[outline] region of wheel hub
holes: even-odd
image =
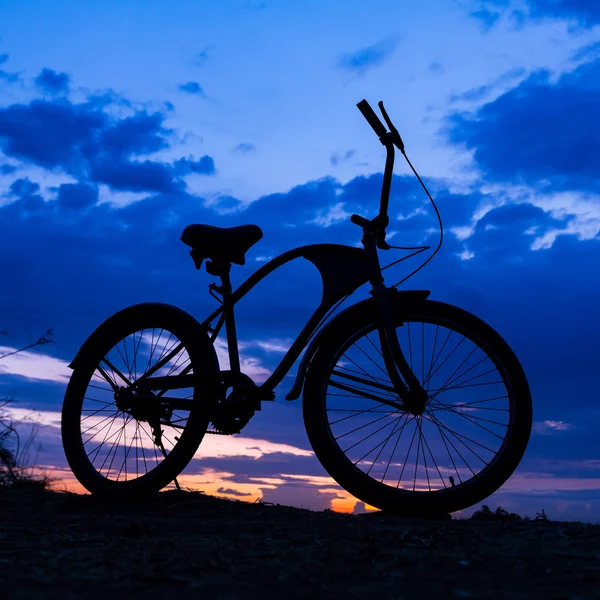
[[[425,411],[429,398],[427,392],[421,387],[420,389],[409,392],[408,402],[405,403],[407,407],[409,412],[416,416],[422,415]]]
[[[114,397],[116,405],[119,410],[129,414],[135,419],[139,421],[149,421],[160,417],[160,413],[157,402],[151,402],[149,396],[156,398],[152,393],[145,393],[143,398],[136,391],[129,388],[121,388],[119,391],[115,392]]]

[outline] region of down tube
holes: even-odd
[[[323,318],[333,305],[341,298],[336,299],[319,305],[282,360],[271,375],[259,388],[272,391],[283,379],[306,346],[309,339]]]

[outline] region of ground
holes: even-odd
[[[420,598],[579,599],[600,598],[600,525],[533,520],[411,519],[380,513],[350,515],[261,504],[250,504],[211,497],[197,492],[164,492],[135,503],[106,502],[87,496],[36,490],[0,490],[0,596],[7,600],[18,598],[164,598],[192,596],[214,599],[245,598],[345,598],[409,599]]]

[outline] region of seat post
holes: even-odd
[[[230,273],[231,263],[220,264],[220,276],[222,284],[223,309],[230,366],[231,372],[239,373],[241,369],[240,364],[234,313],[234,305],[232,301],[232,290],[230,278]]]

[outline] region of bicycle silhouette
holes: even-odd
[[[205,260],[207,273],[220,278],[221,285],[209,284],[209,292],[222,305],[201,323],[183,310],[163,303],[143,303],[125,309],[110,317],[89,336],[70,365],[73,370],[66,392],[62,412],[62,440],[68,463],[80,483],[95,495],[134,496],[155,492],[172,483],[193,458],[206,433],[229,435],[239,433],[265,401],[275,400],[274,390],[303,352],[295,382],[285,399],[294,400],[303,395],[303,416],[307,434],[318,460],[338,484],[362,501],[380,509],[407,514],[453,512],[473,505],[493,493],[513,474],[526,450],[532,423],[531,395],[524,371],[509,345],[485,322],[460,308],[430,299],[428,290],[402,290],[384,284],[378,250],[397,248],[386,243],[387,216],[395,147],[401,151],[441,218],[433,200],[405,153],[403,141],[379,102],[388,132],[365,99],[357,105],[387,151],[378,216],[371,219],[352,214],[351,221],[362,228],[362,248],[333,244],[313,244],[290,250],[266,263],[233,292],[230,280],[231,264],[245,265],[245,253],[263,237],[258,225],[223,228],[197,224],[186,227],[181,237],[199,270]],[[320,271],[324,295],[320,304],[269,378],[259,385],[241,371],[233,306],[272,271],[299,257],[308,260]],[[221,370],[213,343],[225,325],[230,368]],[[360,287],[369,283],[371,296],[332,316],[338,306]],[[440,218],[440,243],[423,267],[441,247],[443,231]],[[429,246],[413,248],[412,256]]]

